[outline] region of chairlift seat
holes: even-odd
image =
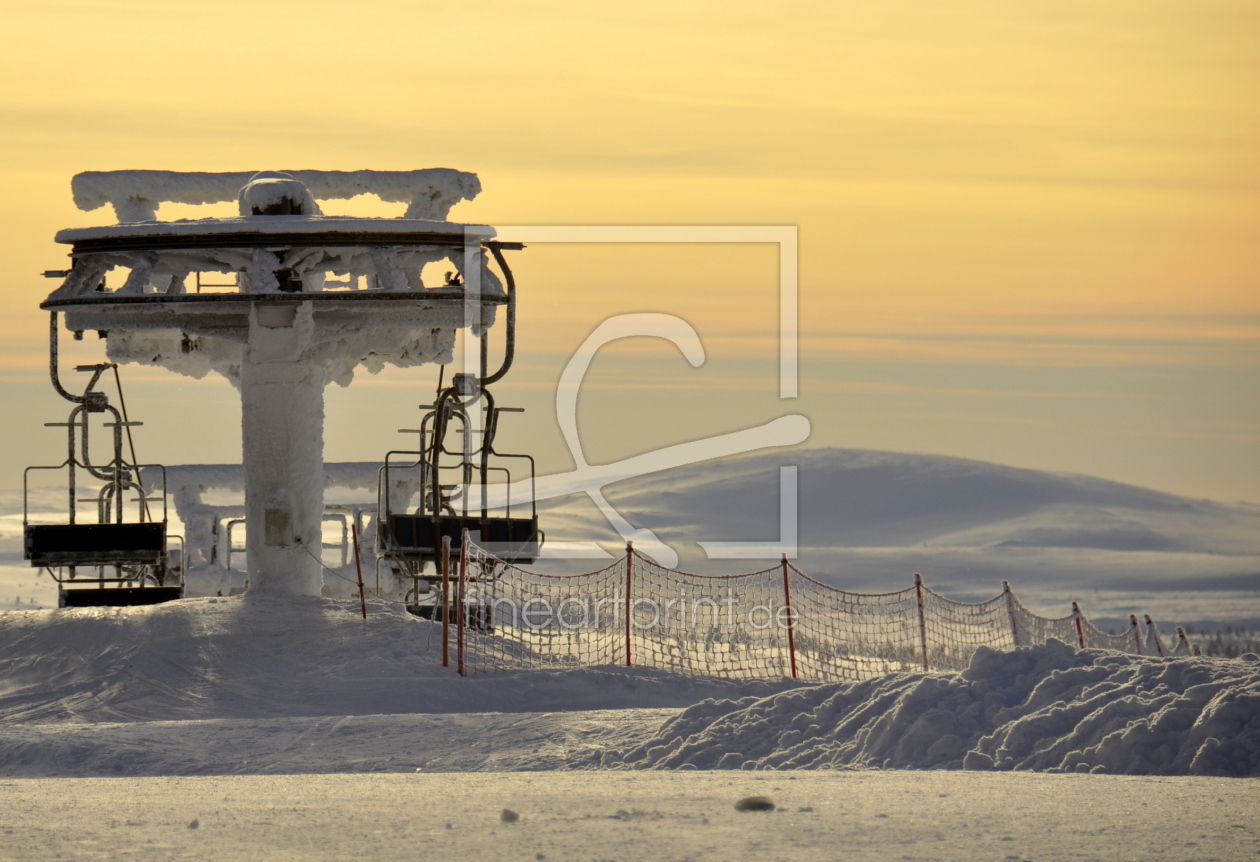
[[[461,547],[463,529],[468,530],[474,542],[493,555],[507,562],[520,563],[532,563],[540,553],[537,517],[522,518],[496,517],[482,519],[478,516],[442,515],[437,520],[437,548],[434,542],[434,518],[429,515],[391,515],[388,520],[389,531],[394,543],[394,549],[404,555],[434,559],[440,550],[441,537],[450,537],[452,553],[458,553]]]
[[[118,587],[63,589],[61,593],[61,606],[69,608],[78,607],[123,607],[153,605],[183,598],[183,586],[148,586],[146,587]]]
[[[24,557],[35,566],[141,564],[158,565],[166,560],[166,525],[160,522],[117,524],[27,525],[25,529]]]

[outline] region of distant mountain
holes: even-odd
[[[774,541],[778,535],[779,466],[798,466],[800,567],[846,589],[897,588],[920,570],[931,583],[991,596],[1005,577],[1021,588],[1055,597],[1089,590],[1227,590],[1255,603],[1242,616],[1260,618],[1260,506],[1197,500],[1086,476],[1021,469],[953,457],[844,449],[785,450],[723,459],[621,482],[606,489],[607,500],[635,526],[649,528],[679,553],[681,567],[706,572],[745,570],[760,565],[752,561],[709,561],[695,541]],[[616,540],[615,534],[588,499],[574,497],[540,506],[544,529],[554,539]]]

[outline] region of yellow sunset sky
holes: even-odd
[[[1042,469],[1082,472],[1179,493],[1260,504],[1260,5],[1209,0],[1059,0],[1055,2],[611,2],[451,3],[81,0],[5,5],[0,33],[0,225],[6,277],[0,296],[0,384],[6,413],[0,487],[20,485],[22,464],[55,458],[58,442],[41,425],[64,412],[47,385],[43,270],[65,266],[56,229],[112,222],[112,212],[75,210],[68,183],[78,171],[135,168],[198,170],[459,168],[480,174],[484,194],[452,211],[452,219],[493,224],[789,224],[799,227],[801,398],[782,402],[775,391],[776,258],[771,246],[533,246],[513,258],[521,288],[521,361],[499,398],[526,406],[513,448],[533,449],[549,471],[569,468],[549,390],[574,347],[607,315],[651,310],[684,316],[702,335],[710,361],[693,370],[665,343],[626,342],[600,356],[580,408],[588,458],[597,462],[803,412],[814,426],[808,445],[934,452]],[[149,457],[173,462],[239,459],[239,408],[226,382],[183,380],[156,369],[124,369]],[[433,384],[428,370],[367,376],[328,396],[328,460],[368,460],[382,456]],[[325,212],[397,215],[398,206],[361,200],[325,205]],[[166,207],[162,218],[231,214],[232,207]],[[100,355],[91,337],[73,350]]]

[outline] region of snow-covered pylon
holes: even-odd
[[[451,206],[481,191],[476,175],[445,169],[406,172],[258,171],[213,174],[160,171],[91,172],[73,178],[74,201],[85,210],[112,203],[121,223],[59,232],[56,241],[71,245],[72,268],[48,273],[65,279],[40,307],[64,315],[67,329],[102,333],[112,362],[157,365],[198,379],[213,371],[227,377],[241,392],[246,535],[251,591],[319,596],[323,580],[319,555],[322,548],[324,387],[330,382],[348,386],[360,365],[375,373],[388,363],[403,367],[453,362],[457,331],[470,334],[463,355],[476,365],[477,341],[495,322],[498,305],[512,307],[503,279],[511,280],[501,251],[521,245],[496,241],[493,228],[446,221]],[[354,218],[325,215],[317,200],[343,199],[366,193],[409,204],[400,218]],[[199,204],[237,200],[240,216],[164,222],[155,220],[163,202]],[[445,263],[445,283],[425,284],[425,266]]]
[[[1193,655],[1194,653],[1185,631],[1183,627],[1177,626],[1176,631],[1178,640],[1176,645],[1170,655],[1179,657]]]

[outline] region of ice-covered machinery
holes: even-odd
[[[188,173],[137,171],[79,174],[73,181],[74,200],[84,210],[112,203],[120,222],[114,226],[61,231],[56,240],[71,245],[72,268],[52,274],[65,279],[41,307],[64,315],[67,329],[96,331],[106,338],[109,360],[157,365],[197,379],[212,371],[227,377],[241,391],[245,526],[251,593],[320,594],[323,505],[323,389],[329,381],[348,386],[356,369],[453,363],[457,331],[466,330],[464,371],[440,394],[419,459],[433,490],[415,511],[408,500],[387,499],[382,511],[399,560],[413,563],[425,555],[419,535],[450,528],[451,500],[461,497],[460,516],[467,515],[471,490],[455,492],[438,477],[450,473],[448,427],[454,415],[465,421],[458,471],[466,484],[487,481],[500,457],[491,448],[499,413],[485,387],[502,377],[512,360],[515,290],[502,252],[520,245],[495,241],[493,228],[448,222],[449,208],[481,191],[476,175],[446,169],[404,172],[340,172]],[[409,204],[399,219],[324,216],[319,201],[368,194]],[[157,211],[162,202],[200,204],[238,201],[239,217],[158,222]],[[501,304],[508,310],[507,355],[499,372],[487,374],[487,333]],[[527,520],[508,513],[506,540],[523,548],[538,544],[533,508]],[[492,514],[483,508],[478,514],[487,541],[497,537]],[[440,283],[427,284],[425,271],[431,264],[446,274]],[[416,529],[417,540],[398,542],[406,522]],[[492,256],[504,279],[489,265]]]

